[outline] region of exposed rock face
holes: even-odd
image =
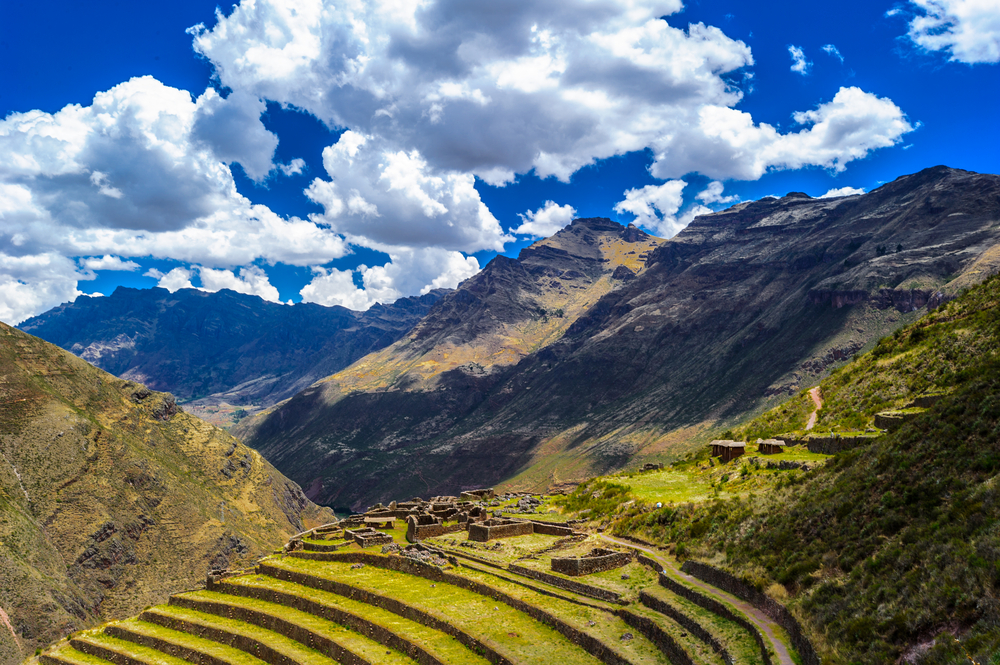
[[[675,238],[646,250],[625,240],[635,234],[607,220],[579,220],[555,236],[523,251],[518,260],[498,259],[439,303],[408,337],[318,384],[240,428],[247,441],[305,487],[318,502],[359,507],[402,493],[455,493],[464,484],[495,484],[506,479],[526,490],[621,467],[636,456],[667,450],[674,430],[735,418],[827,370],[962,287],[1000,268],[1000,177],[938,167],[900,178],[866,195],[816,200],[798,194],[739,204],[725,211],[697,218]],[[620,258],[643,259],[634,281],[611,280]],[[817,294],[855,294],[837,301]],[[537,313],[563,309],[563,319]],[[464,371],[472,360],[484,371]],[[585,292],[601,298],[572,297]]]
[[[225,432],[178,410],[171,396],[111,376],[66,351],[0,323],[0,606],[19,636],[16,644],[6,629],[0,630],[0,664],[20,663],[38,647],[78,629],[138,612],[143,606],[164,601],[169,593],[192,587],[213,567],[242,564],[270,551],[305,526],[330,521],[333,513],[309,502],[300,489],[254,452]]]
[[[361,358],[396,341],[416,324],[446,291],[440,290],[422,297],[404,298],[390,305],[377,305],[365,312],[311,304],[283,305],[226,290],[210,293],[185,288],[172,294],[164,289],[133,289],[120,287],[109,297],[82,297],[21,323],[20,328],[66,349],[114,375],[148,384],[153,389],[174,393],[195,414],[206,416],[222,403],[226,414],[238,407],[251,410],[272,405]]]

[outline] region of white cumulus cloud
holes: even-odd
[[[628,189],[624,194],[626,198],[615,206],[615,210],[620,213],[632,213],[635,217],[635,223],[648,229],[656,235],[668,238],[672,237],[685,228],[696,216],[711,213],[711,209],[701,205],[693,206],[679,216],[677,215],[683,203],[682,192],[687,183],[682,180],[672,180],[659,185],[648,185],[641,188]]]
[[[841,172],[850,161],[864,157],[873,150],[897,144],[903,135],[914,129],[904,114],[891,100],[878,97],[854,87],[842,87],[831,101],[819,105],[815,110],[793,113],[793,118],[803,129],[783,135],[767,123],[755,124],[750,114],[732,108],[704,107],[699,112],[698,129],[686,137],[670,137],[650,169],[651,174],[661,179],[676,178],[694,171],[719,179],[735,178],[747,180],[757,179],[770,169],[796,169],[815,164]]]
[[[806,75],[813,63],[807,60],[803,48],[789,44],[788,51],[792,59],[791,71],[798,73],[802,75]]]
[[[724,189],[724,184],[718,181],[713,181],[708,184],[705,190],[699,193],[695,198],[706,204],[711,204],[715,203],[722,204],[730,203],[738,201],[739,197],[735,195],[726,196],[722,196]]]
[[[106,254],[102,257],[96,257],[82,258],[79,262],[82,267],[88,270],[95,271],[101,270],[118,271],[134,271],[140,268],[139,264],[132,261],[123,261],[120,257]]]
[[[529,211],[518,215],[522,221],[519,227],[512,229],[512,233],[519,235],[526,235],[539,238],[551,236],[572,222],[576,214],[576,210],[569,204],[559,205],[549,199],[542,207],[535,211]]]
[[[391,254],[392,261],[382,266],[361,266],[355,271],[344,271],[319,267],[314,268],[314,279],[299,292],[303,300],[329,306],[338,305],[357,310],[365,310],[377,303],[390,303],[405,295],[425,294],[436,288],[454,288],[462,281],[476,274],[481,269],[475,257],[466,257],[462,253],[435,248],[413,249],[395,248]],[[363,287],[356,286],[354,277],[355,272],[360,275]]]
[[[859,195],[865,193],[865,189],[846,186],[847,187],[835,188],[829,190],[818,198],[829,198],[849,196]]]
[[[917,45],[929,51],[942,51],[947,53],[950,60],[970,64],[1000,62],[1000,4],[994,0],[910,0],[919,12],[910,22],[908,35]]]

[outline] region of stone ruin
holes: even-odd
[[[595,548],[582,557],[551,558],[551,571],[570,576],[582,576],[612,570],[626,565],[631,562],[634,556],[634,552],[617,552],[605,549]]]
[[[486,542],[492,539],[534,534],[534,526],[532,522],[498,518],[492,518],[479,523],[469,524],[468,539],[477,542]]]
[[[345,529],[345,535],[351,536],[361,548],[365,548],[377,545],[387,544],[393,542],[390,535],[376,530],[370,527],[353,530]]]
[[[641,472],[646,472],[662,470],[664,469],[664,464],[660,463],[646,463],[638,470]]]

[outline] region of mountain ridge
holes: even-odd
[[[70,353],[19,330],[0,323],[0,607],[19,638],[0,628],[0,663],[20,662],[35,648],[71,631],[130,614],[200,580],[209,569],[242,564],[272,550],[306,525],[330,521],[334,514],[309,502],[299,487],[228,433],[183,412],[171,396],[103,372]]]
[[[635,279],[618,280],[544,342],[512,363],[463,367],[453,361],[430,382],[383,370],[401,362],[404,348],[448,303],[479,302],[471,287],[486,283],[483,274],[515,269],[510,258],[490,266],[440,303],[406,338],[334,375],[237,428],[242,437],[302,484],[312,499],[357,507],[382,499],[392,487],[418,494],[453,493],[464,483],[508,483],[520,489],[537,489],[615,469],[640,456],[663,460],[690,448],[697,433],[759,409],[781,394],[792,394],[896,328],[916,318],[918,311],[995,270],[1000,230],[1000,177],[936,167],[898,179],[866,195],[821,199],[796,195],[739,204],[719,213],[698,217],[676,237],[649,250]],[[815,296],[826,289],[870,294],[851,304]],[[569,228],[577,239],[588,235],[584,219]],[[560,253],[530,250],[527,257]],[[560,233],[542,244],[560,244]],[[889,299],[874,297],[884,289]]]
[[[276,403],[372,351],[388,345],[411,328],[447,290],[437,290],[423,296],[403,298],[390,305],[377,304],[365,312],[308,303],[285,305],[224,289],[214,294],[190,288],[171,293],[164,289],[133,289],[120,286],[110,297],[82,297],[21,323],[18,327],[73,352],[109,372],[174,394],[193,412],[218,424],[228,424],[235,411],[251,412]]]

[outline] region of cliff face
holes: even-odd
[[[211,293],[185,288],[172,294],[164,289],[134,289],[119,287],[110,297],[83,297],[26,321],[18,327],[75,353],[108,372],[176,395],[189,411],[220,424],[228,423],[236,408],[251,412],[278,402],[373,351],[389,345],[413,327],[445,291],[437,291],[422,297],[404,298],[390,305],[377,305],[365,312],[311,304],[283,305],[227,290]]]
[[[331,521],[332,513],[309,502],[300,489],[257,454],[225,432],[179,410],[172,398],[136,383],[119,379],[44,341],[0,323],[0,609],[8,617],[16,637],[0,625],[0,663],[15,663],[70,631],[134,613],[200,581],[210,569],[246,563],[274,549],[306,525]]]
[[[999,178],[939,167],[903,177],[866,195],[814,200],[800,194],[740,204],[720,213],[700,217],[670,242],[646,238],[642,250],[634,249],[627,230],[606,220],[583,220],[523,252],[517,261],[498,259],[439,303],[406,338],[313,386],[240,428],[241,435],[322,503],[359,506],[399,493],[432,494],[507,480],[515,486],[537,488],[620,467],[637,456],[674,454],[701,428],[737,420],[774,399],[812,383],[827,370],[963,287],[995,272],[1000,262],[1000,182]],[[621,280],[620,264],[637,276]]]

